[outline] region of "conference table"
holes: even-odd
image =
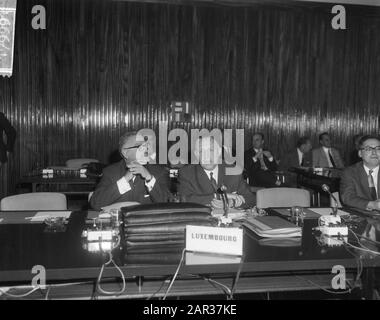
[[[42,266],[46,274],[47,289],[35,290],[26,298],[35,299],[87,299],[92,298],[103,299],[126,298],[130,299],[145,298],[158,298],[164,295],[170,279],[177,269],[182,254],[166,259],[164,255],[155,260],[154,255],[129,255],[122,244],[113,251],[113,257],[120,270],[112,265],[105,267],[101,285],[109,291],[118,292],[121,287],[121,271],[127,282],[125,290],[117,294],[101,294],[95,290],[101,267],[108,259],[108,255],[98,252],[90,252],[85,249],[82,234],[83,230],[91,227],[91,218],[98,213],[91,211],[72,211],[62,230],[52,230],[41,220],[32,221],[34,216],[44,216],[44,212],[28,211],[19,212],[0,212],[0,287],[14,293],[26,292],[36,274],[36,270]],[[248,230],[244,229],[243,257],[236,260],[236,256],[223,258],[204,254],[186,255],[186,261],[181,267],[168,297],[183,297],[217,295],[226,296],[234,286],[235,297],[250,293],[325,289],[332,290],[331,286],[334,266],[344,266],[346,275],[353,288],[357,288],[362,296],[369,299],[372,294],[375,269],[379,267],[380,259],[377,254],[379,247],[373,246],[373,253],[352,249],[345,245],[333,246],[323,242],[313,229],[318,223],[317,219],[304,219],[301,238],[287,239],[268,239],[260,238]],[[361,234],[370,227],[379,229],[380,220],[354,214],[349,222],[357,234]],[[268,215],[279,215],[279,209],[266,209]],[[349,235],[349,242],[355,244],[355,238]],[[4,294],[0,292],[0,298],[7,298]],[[236,283],[237,275],[239,271],[241,275]]]

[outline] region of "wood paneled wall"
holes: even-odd
[[[245,128],[245,146],[249,146],[253,131],[261,131],[267,136],[266,141],[278,159],[293,145],[299,135],[310,135],[316,145],[318,132],[330,131],[335,145],[347,154],[352,144],[352,136],[357,133],[373,133],[379,131],[380,85],[380,12],[374,7],[370,14],[360,13],[353,7],[347,6],[347,30],[337,31],[331,29],[329,7],[314,8],[302,6],[264,6],[256,4],[246,7],[182,5],[82,0],[19,0],[17,10],[14,73],[11,79],[0,78],[0,107],[17,129],[18,135],[15,151],[8,168],[7,181],[3,182],[3,192],[7,184],[11,193],[18,178],[37,165],[58,165],[73,157],[94,157],[106,162],[111,151],[116,148],[120,133],[130,129],[151,128],[156,129],[159,121],[170,120],[168,106],[172,100],[190,101],[192,108],[192,123],[178,126],[186,128]],[[36,4],[44,5],[47,12],[47,30],[34,30],[31,26],[31,7]]]

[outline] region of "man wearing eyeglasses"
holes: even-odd
[[[371,211],[376,210],[380,210],[380,177],[379,173],[380,157],[380,138],[376,136],[367,135],[360,138],[358,155],[363,160],[358,163],[345,169],[341,179],[340,191],[342,200],[345,205],[356,208]]]
[[[148,143],[144,141],[143,137],[138,137],[137,132],[130,132],[123,135],[119,141],[119,152],[123,159],[117,163],[111,165],[103,170],[103,176],[91,198],[90,203],[93,208],[99,210],[103,207],[119,202],[137,202],[141,203],[162,202],[167,202],[169,193],[168,188],[168,175],[166,170],[159,165],[149,164],[155,157]]]

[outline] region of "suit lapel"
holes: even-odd
[[[364,162],[359,162],[357,165],[358,167],[360,179],[360,183],[362,184],[363,188],[364,189],[366,193],[366,197],[369,199],[371,199],[371,195],[368,182],[368,177],[364,168],[363,163]]]
[[[201,190],[205,188],[207,193],[208,191],[209,193],[214,192],[211,182],[203,168],[202,168],[200,164],[196,165],[196,175],[200,189]]]

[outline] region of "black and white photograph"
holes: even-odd
[[[0,303],[11,300],[97,300],[126,302],[132,319],[168,319],[221,317],[239,319],[253,307],[246,301],[380,300],[380,0],[0,0]]]

